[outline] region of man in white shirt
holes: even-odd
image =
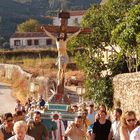
[[[52,137],[53,135],[53,140],[64,140],[65,138],[64,139],[65,129],[64,124],[62,120],[61,121],[61,116],[58,112],[54,112],[52,121],[53,121],[57,124],[57,128],[55,132],[56,132],[56,137],[53,133]]]
[[[140,126],[136,127],[131,133],[130,136],[130,140],[140,140]]]
[[[119,132],[120,126],[120,119],[122,114],[122,110],[120,108],[116,108],[114,111],[114,121],[112,123],[110,132],[109,136],[109,140],[113,140],[111,139],[116,140],[120,140],[120,136]]]

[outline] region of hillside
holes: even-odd
[[[57,13],[61,8],[62,7],[64,7],[72,10],[87,9],[89,8],[91,4],[98,4],[102,1],[100,0],[65,0],[65,2],[61,3],[60,4],[60,0],[0,0],[0,36],[4,37],[8,39],[15,30],[17,25],[18,24],[23,22],[29,18],[34,18],[38,20],[42,23],[46,24],[51,22],[52,21],[42,18],[43,15],[53,15]]]

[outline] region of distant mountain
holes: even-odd
[[[45,24],[50,23],[50,21],[46,19],[43,18],[44,15],[53,14],[57,12],[58,10],[62,9],[62,7],[66,8],[70,10],[88,9],[92,4],[98,4],[102,1],[100,0],[0,0],[0,36],[3,36],[7,38],[15,31],[17,24],[19,24],[23,22],[29,18],[34,18]],[[60,1],[63,1],[61,4]]]

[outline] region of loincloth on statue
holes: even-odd
[[[57,63],[55,63],[59,66],[66,65],[68,63],[69,59],[67,55],[63,55],[65,56],[59,56],[57,60]]]

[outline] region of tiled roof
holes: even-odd
[[[70,16],[78,16],[85,15],[83,14],[87,11],[84,10],[82,11],[70,11]]]
[[[11,37],[12,38],[20,38],[33,37],[47,37],[47,35],[43,32],[18,32],[14,33]]]
[[[71,17],[72,16],[80,16],[85,15],[83,14],[87,11],[85,10],[80,10],[78,11],[69,11]],[[58,17],[56,16],[52,17],[54,18]]]

